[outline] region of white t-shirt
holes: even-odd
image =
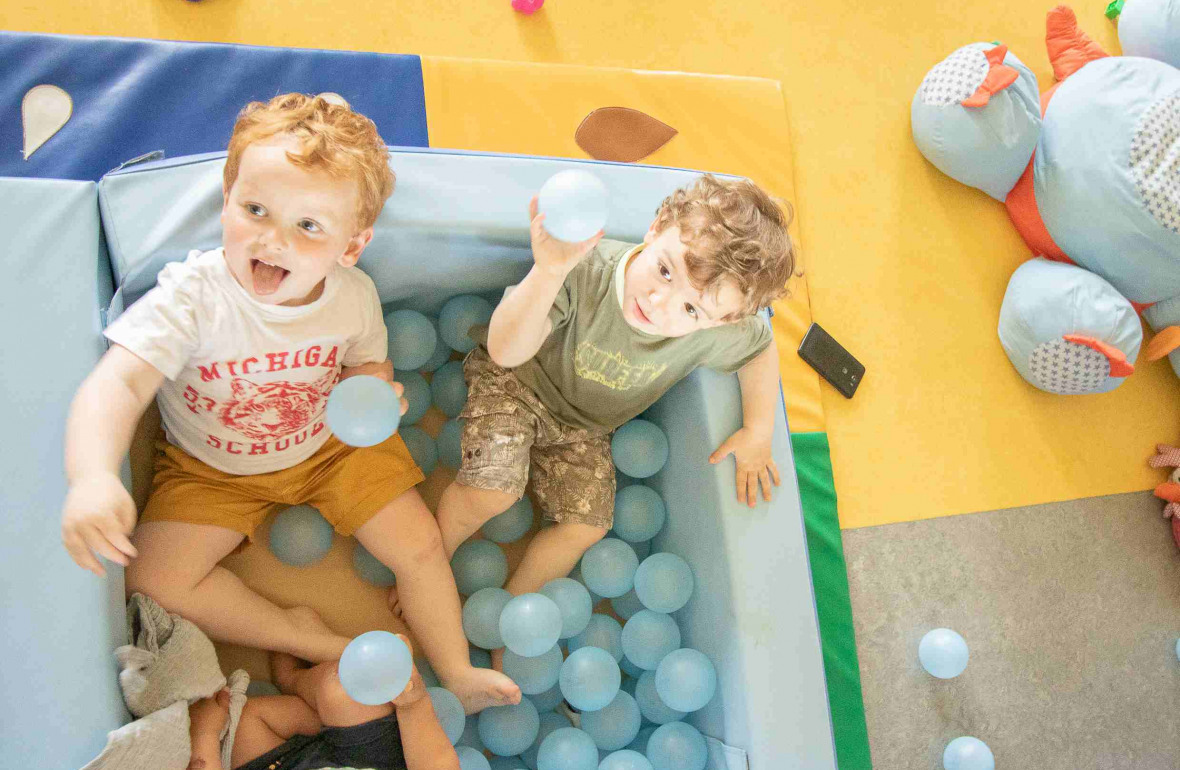
[[[328,273],[322,295],[311,304],[295,307],[264,305],[254,300],[235,280],[220,249],[206,252],[191,251],[184,263],[170,263],[159,273],[157,285],[105,330],[106,337],[153,365],[167,378],[157,396],[168,441],[214,468],[237,475],[261,474],[292,467],[310,456],[328,440],[329,432],[323,417],[328,396],[342,368],[387,359],[387,335],[377,291],[371,279],[358,268],[337,267]]]

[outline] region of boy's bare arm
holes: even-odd
[[[136,522],[136,508],[119,477],[119,468],[128,450],[137,424],[163,382],[164,374],[120,345],[113,345],[82,384],[74,398],[67,423],[65,447],[65,468],[69,489],[63,508],[62,527],[63,543],[76,563],[100,576],[105,572],[95,553],[125,566],[137,553],[128,538]]]
[[[442,728],[433,709],[432,703],[419,676],[415,672],[414,685],[394,702],[396,710],[404,757],[408,770],[460,770],[460,763],[456,752]]]
[[[773,342],[766,349],[737,372],[741,389],[743,413],[743,427],[728,438],[710,457],[710,463],[717,463],[730,453],[734,454],[736,465],[736,483],[738,500],[752,507],[756,504],[759,484],[767,501],[771,501],[771,484],[779,486],[781,479],[771,451],[774,426],[774,412],[779,386],[779,379],[777,350]]]
[[[493,314],[488,334],[488,349],[490,357],[499,365],[508,368],[518,366],[533,357],[553,329],[547,315],[568,274],[601,240],[602,232],[581,243],[567,243],[552,237],[543,227],[544,215],[537,212],[537,197],[530,201],[530,228],[534,265],[523,281],[501,301]]]

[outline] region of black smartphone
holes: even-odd
[[[817,323],[812,323],[805,335],[798,349],[799,356],[811,366],[843,395],[847,398],[852,398],[865,373],[865,367]]]

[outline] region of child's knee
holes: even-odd
[[[317,677],[315,683],[315,702],[317,715],[323,724],[331,726],[346,726],[359,724],[386,716],[393,711],[393,706],[389,704],[370,706],[355,701],[348,695],[339,679],[337,664],[331,663]]]
[[[478,488],[455,483],[456,488],[463,498],[462,514],[480,524],[508,510],[520,498],[512,494],[499,490]]]

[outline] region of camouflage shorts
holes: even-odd
[[[464,419],[462,434],[462,462],[456,481],[467,486],[501,491],[519,498],[524,494],[531,473],[532,489],[546,519],[558,522],[574,522],[609,529],[613,522],[615,478],[610,448],[611,432],[596,432],[563,425],[546,409],[532,390],[520,382],[512,372],[493,363],[484,349],[477,347],[468,356],[463,367],[469,391],[467,403],[460,416]]]

